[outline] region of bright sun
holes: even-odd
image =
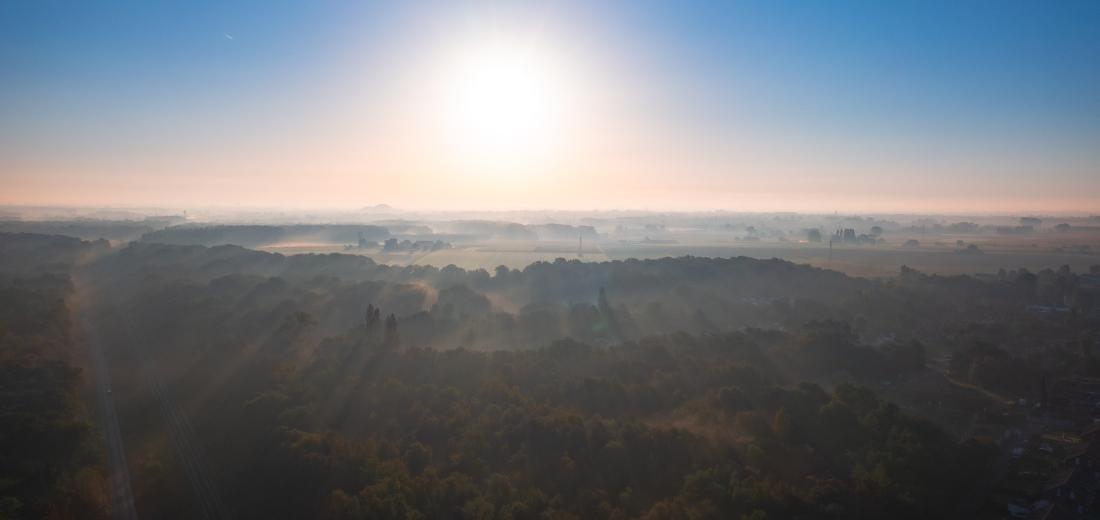
[[[470,46],[461,50],[450,63],[440,87],[444,93],[439,113],[443,118],[443,134],[466,164],[484,170],[513,170],[532,166],[546,159],[553,151],[562,136],[568,95],[563,72],[550,54],[530,46],[494,41]]]

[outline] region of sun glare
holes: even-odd
[[[444,93],[439,113],[442,117],[444,135],[465,163],[484,170],[513,170],[536,165],[550,155],[557,145],[563,131],[568,92],[561,69],[547,52],[528,45],[514,45],[499,40],[467,47],[461,50],[450,63],[440,87]]]

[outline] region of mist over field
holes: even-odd
[[[0,519],[63,519],[784,520],[833,519],[1086,520],[1100,517],[1100,57],[1100,3],[694,1],[657,3],[554,1],[164,2],[44,0],[0,3]]]

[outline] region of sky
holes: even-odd
[[[461,2],[113,1],[0,1],[0,204],[41,205],[291,208],[353,208],[383,203],[408,209],[609,209],[872,212],[1100,212],[1100,2],[936,1],[737,2]]]

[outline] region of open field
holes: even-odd
[[[1067,265],[1076,272],[1087,272],[1092,265],[1100,264],[1100,234],[1072,236],[1041,235],[1020,237],[980,236],[938,236],[915,248],[903,247],[899,243],[873,246],[834,245],[831,254],[827,243],[719,240],[699,236],[683,237],[672,243],[644,243],[637,241],[604,240],[585,242],[584,249],[579,255],[576,243],[560,241],[495,241],[458,245],[452,248],[433,252],[385,253],[378,250],[347,249],[341,244],[274,244],[260,249],[283,254],[330,253],[362,254],[382,263],[397,265],[453,265],[467,269],[492,269],[500,265],[518,269],[537,261],[553,261],[558,258],[598,261],[688,256],[778,258],[835,270],[858,276],[893,276],[904,265],[924,272],[948,275],[960,274],[995,273],[999,269],[1025,268],[1034,271]],[[981,254],[969,254],[958,252],[956,240],[980,246]],[[1091,245],[1091,252],[1066,252],[1081,245]]]

